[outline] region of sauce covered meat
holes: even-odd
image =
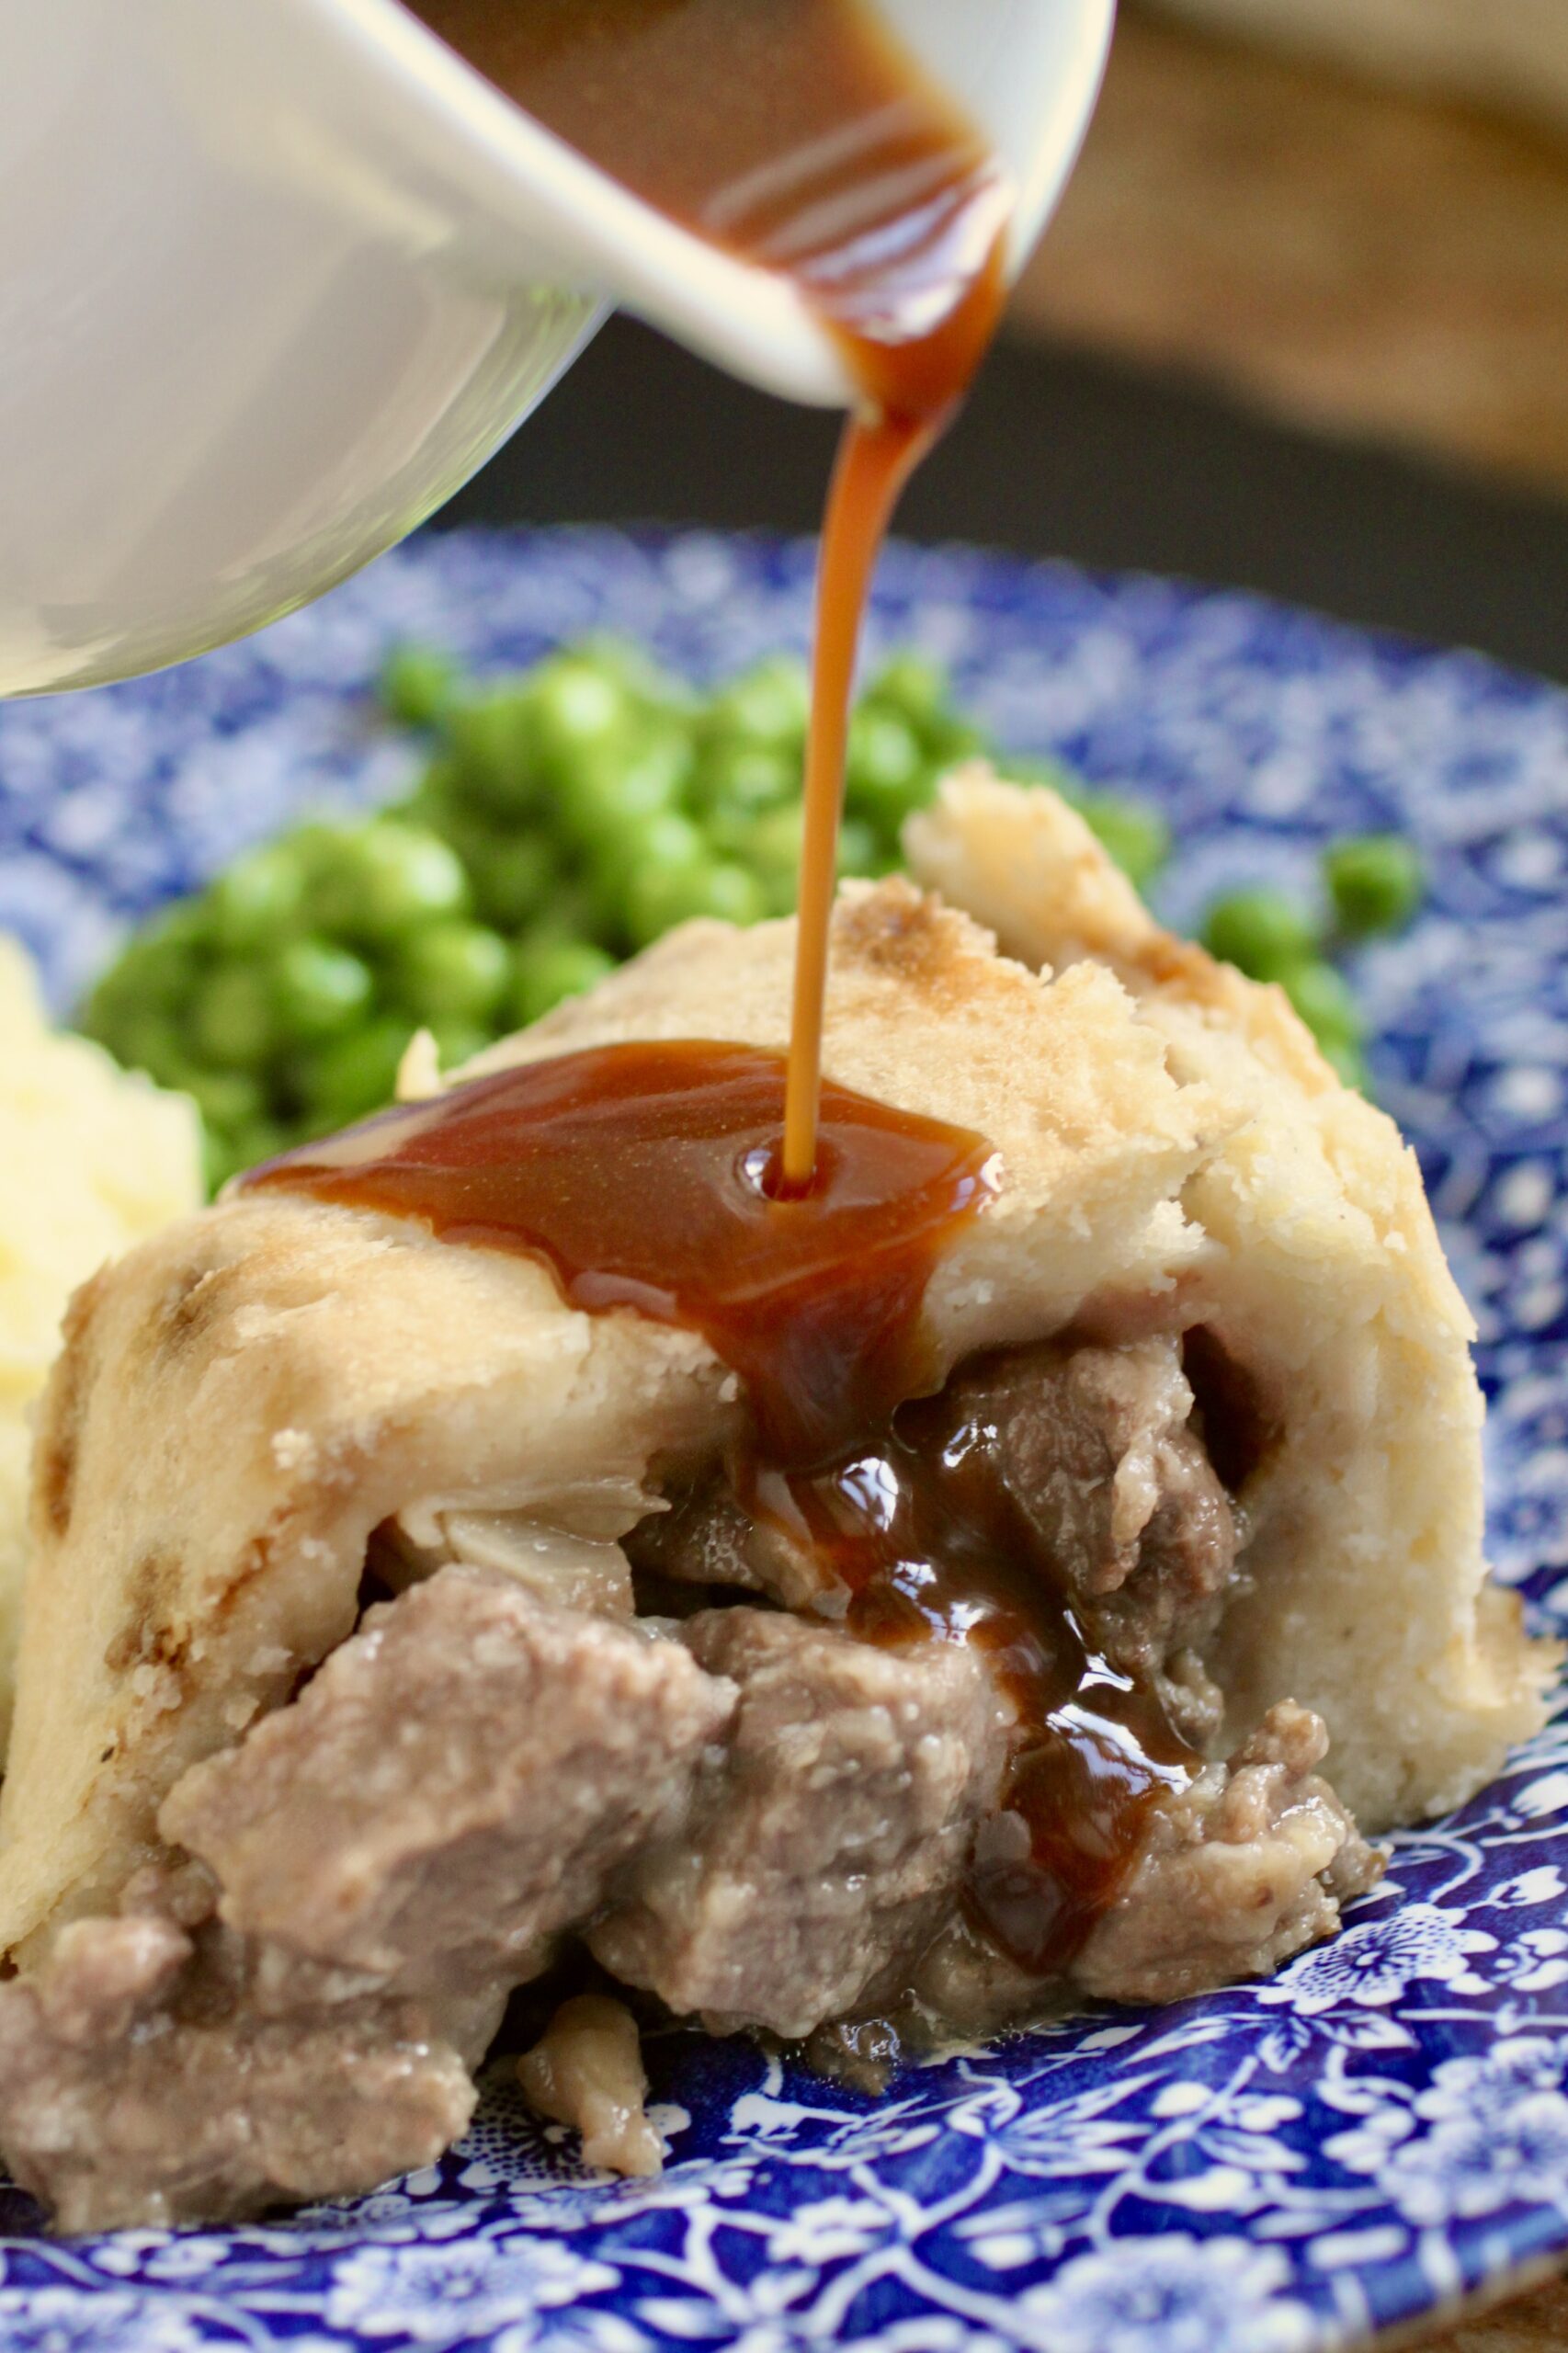
[[[1140,1838],[1149,1807],[1161,1792],[1185,1787],[1198,1756],[1174,1729],[1153,1685],[1107,1657],[1050,1549],[1041,1544],[1002,1475],[995,1429],[985,1415],[946,1394],[905,1406],[874,1441],[812,1475],[752,1472],[746,1482],[755,1510],[797,1529],[851,1595],[846,1622],[860,1638],[896,1647],[934,1640],[976,1645],[1018,1717],[1002,1788],[1001,1808],[1027,1826],[1028,1840],[982,1839],[970,1874],[970,1903],[983,1927],[1019,1967],[1042,1977],[1065,1965],[1119,1886]]]
[[[745,1383],[751,1438],[728,1474],[743,1514],[814,1558],[824,1582],[846,1592],[848,1631],[888,1648],[935,1640],[979,1648],[1017,1714],[1003,1803],[1028,1827],[1026,1851],[988,1849],[972,1872],[971,1898],[988,1932],[1022,1965],[1042,1973],[1069,1956],[1122,1880],[1153,1799],[1184,1784],[1195,1760],[1151,1681],[1112,1662],[1086,1622],[1055,1543],[1018,1504],[981,1387],[958,1382],[939,1395],[921,1346],[921,1302],[937,1259],[993,1197],[997,1175],[983,1138],[826,1085],[817,1175],[808,1195],[779,1199],[771,1185],[783,1129],[783,1058],[753,1048],[687,1040],[608,1046],[503,1071],[271,1162],[244,1181],[418,1220],[449,1241],[528,1252],[551,1267],[568,1301],[592,1312],[621,1306],[700,1332]]]

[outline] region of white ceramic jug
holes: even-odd
[[[835,347],[785,280],[719,253],[635,199],[504,99],[393,0],[0,0],[0,696],[86,685],[165,665],[244,633],[317,595],[409,531],[455,491],[540,399],[613,303],[624,304],[735,372],[802,402],[846,404],[850,390]],[[881,0],[886,17],[992,138],[1021,190],[1009,259],[1020,265],[1067,176],[1097,90],[1115,0]]]

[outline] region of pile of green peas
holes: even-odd
[[[676,924],[699,915],[746,924],[793,907],[809,682],[799,661],[768,659],[704,696],[657,670],[633,647],[597,641],[563,650],[517,676],[475,682],[436,649],[407,645],[388,659],[380,687],[386,713],[426,740],[429,756],[421,782],[404,802],[373,816],[312,820],[237,858],[206,889],[144,925],[91,994],[80,1024],[127,1064],[192,1095],[203,1114],[210,1185],[282,1148],[351,1121],[390,1099],[398,1063],[415,1028],[429,1028],[445,1068],[585,988]],[[840,871],[873,877],[898,865],[900,827],[956,759],[992,747],[954,708],[943,670],[917,654],[901,654],[873,677],[851,721]],[[1047,763],[1016,768],[1068,792],[1138,883],[1149,882],[1169,847],[1158,816]]]
[[[1366,1091],[1365,1020],[1352,988],[1331,959],[1380,934],[1399,930],[1414,917],[1425,892],[1424,866],[1418,848],[1403,835],[1382,834],[1342,838],[1326,847],[1321,858],[1322,901],[1314,907],[1279,890],[1261,886],[1228,893],[1210,904],[1200,935],[1210,951],[1259,982],[1278,982],[1328,1060],[1346,1082]]]

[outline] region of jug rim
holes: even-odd
[[[354,54],[358,71],[373,76],[385,96],[445,141],[448,165],[460,153],[467,188],[494,215],[549,236],[578,290],[640,313],[721,365],[773,392],[812,405],[849,407],[861,398],[839,344],[788,278],[723,251],[637,196],[515,104],[399,0],[287,0],[295,12]],[[1114,28],[1115,0],[1052,0],[1063,12],[1066,51],[1026,155],[1009,155],[1017,190],[1004,263],[1009,280],[1018,273],[1069,176],[1094,108]]]
[[[848,407],[858,396],[846,366],[831,335],[788,279],[715,246],[631,192],[505,96],[399,0],[286,0],[296,15],[348,51],[382,93],[446,141],[449,162],[460,152],[469,194],[537,234],[545,209],[560,242],[560,259],[576,277],[575,290],[631,309],[769,391],[811,405]]]

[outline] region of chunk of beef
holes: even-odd
[[[674,1831],[685,1816],[702,1754],[723,1732],[735,1702],[733,1688],[703,1671],[679,1645],[617,1623],[545,1606],[504,1574],[453,1566],[368,1614],[359,1631],[328,1660],[294,1704],[260,1722],[238,1747],[192,1768],[164,1803],[162,1833],[208,1863],[221,1883],[222,1917],[231,1927],[332,1969],[358,1972],[401,1993],[439,1994],[520,1983],[544,1964],[551,1938],[601,1903],[614,1871],[650,1840]]]
[[[739,1685],[741,1699],[727,1748],[707,1767],[696,1813],[681,1838],[645,1851],[624,1899],[588,1936],[595,1955],[625,1982],[652,1988],[676,2012],[698,2013],[721,2030],[749,2024],[796,2037],[850,2009],[907,1965],[935,1932],[964,1874],[975,1822],[996,1801],[1007,1720],[983,1660],[962,1647],[935,1643],[892,1653],[785,1615],[735,1608],[690,1620],[682,1635],[704,1670]]]
[[[508,1988],[540,1966],[553,1933],[599,1904],[618,1867],[648,1838],[671,1835],[689,1804],[699,1759],[731,1718],[736,1694],[675,1643],[541,1604],[503,1574],[449,1567],[369,1617],[292,1704],[255,1727],[238,1748],[191,1769],[165,1802],[163,1829],[200,1860],[155,1870],[128,1889],[120,1915],[67,1926],[40,1972],[0,1987],[0,2124],[12,2168],[73,2229],[249,2212],[277,2200],[343,2193],[432,2161],[465,2126],[474,2098],[469,2075],[494,2033]]]
[[[517,2077],[529,2104],[541,2115],[577,2129],[585,2163],[626,2176],[650,2177],[662,2171],[664,2151],[646,2112],[647,2084],[636,2023],[623,2003],[603,1995],[581,1995],[560,2004],[540,2040],[517,2061]]]
[[[249,1997],[247,1957],[238,1941],[212,1924],[187,1930],[168,1915],[133,1913],[67,1925],[40,1973],[0,1985],[0,2103],[6,2155],[16,2179],[51,2207],[58,2225],[69,2233],[257,2212],[270,2204],[368,2189],[393,2174],[432,2163],[467,2124],[475,2097],[464,2061],[420,2004],[381,1997],[346,2000],[282,2018],[263,2015]]]
[[[1290,1701],[1277,1704],[1229,1763],[1206,1766],[1185,1792],[1159,1803],[1122,1892],[1095,1927],[1074,1965],[1073,1977],[1088,1993],[1120,2002],[1165,2002],[1221,1983],[1267,1973],[1297,1949],[1335,1931],[1342,1902],[1373,1885],[1383,1869],[1384,1854],[1368,1846],[1332,1788],[1314,1769],[1327,1753],[1327,1735],[1319,1717]]]
[[[1197,1433],[1187,1427],[1194,1404],[1175,1338],[1156,1337],[1113,1347],[1046,1346],[987,1359],[949,1384],[944,1418],[985,1428],[991,1464],[1018,1511],[1043,1567],[1079,1608],[1095,1641],[1117,1666],[1156,1686],[1176,1730],[1193,1745],[1202,1747],[1219,1726],[1221,1699],[1201,1665],[1200,1648],[1212,1633],[1236,1564],[1236,1527],[1231,1505]]]

